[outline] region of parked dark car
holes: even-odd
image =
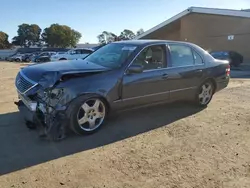
[[[237,52],[233,51],[213,51],[209,53],[216,59],[224,60],[228,60],[231,66],[233,66],[237,67],[241,64],[243,63],[243,56]]]
[[[34,58],[35,54],[33,53],[25,53],[27,54],[23,54],[22,59],[23,62],[30,62],[33,56]]]
[[[34,65],[29,66],[21,70],[18,74],[15,82],[20,100],[17,104],[19,109],[24,115],[27,125],[31,128],[35,127],[34,122],[44,127],[46,135],[50,135],[54,139],[59,139],[64,137],[65,129],[68,125],[76,134],[84,134],[92,133],[98,130],[104,123],[108,114],[113,112],[136,107],[141,107],[161,103],[182,100],[190,100],[200,106],[206,106],[211,100],[214,93],[226,87],[229,83],[230,71],[230,67],[228,61],[216,60],[208,53],[196,45],[189,43],[169,41],[145,40],[131,40],[112,43],[104,46],[91,54],[83,60],[76,60],[69,63],[61,62],[53,62]]]
[[[37,55],[33,56],[34,57],[30,60],[33,62],[39,62],[37,63],[42,62],[46,62],[50,61],[50,57],[55,54],[57,53],[55,52],[49,52],[45,51],[47,52],[42,52]]]
[[[41,56],[37,57],[35,62],[39,63],[50,62],[50,59],[51,55],[43,55],[45,56]]]

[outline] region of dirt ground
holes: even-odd
[[[16,94],[14,86],[14,78],[20,66],[13,63],[1,63],[0,63],[0,174],[0,188],[12,187],[43,188],[68,187],[77,188],[102,187],[111,188],[115,187],[120,188],[132,187],[139,188],[201,188],[205,187],[218,188],[250,188],[250,79],[243,75],[244,79],[235,78],[231,80],[229,87],[215,95],[210,105],[205,109],[196,108],[188,104],[180,104],[166,105],[127,112],[114,118],[96,134],[82,137],[72,135],[62,142],[56,143],[40,140],[36,131],[31,131],[26,128],[21,117],[13,103],[16,99]],[[237,72],[236,77],[240,77],[241,73]]]

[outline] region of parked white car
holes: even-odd
[[[51,56],[50,60],[52,61],[69,60],[75,60],[82,59],[93,52],[94,51],[93,49],[83,48],[76,48],[78,49],[73,49],[66,52],[65,53],[59,52],[54,55]]]

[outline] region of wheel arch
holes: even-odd
[[[89,97],[96,97],[101,99],[105,104],[107,108],[107,113],[109,113],[111,108],[110,103],[106,96],[103,95],[99,93],[93,92],[89,92],[85,93],[82,93],[78,95],[73,99],[69,102],[69,104],[71,103],[76,99],[83,96],[88,96],[89,94]]]
[[[60,57],[59,61],[62,60],[67,60],[67,58],[63,58],[65,57],[61,58]]]
[[[214,78],[208,78],[204,80],[203,83],[204,83],[208,81],[209,81],[213,84],[214,88],[214,94],[217,89],[217,84]]]

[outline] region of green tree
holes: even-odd
[[[134,38],[136,36],[141,35],[144,31],[145,30],[141,29],[136,32],[136,34],[132,31],[128,29],[124,29],[118,37],[116,34],[115,34],[111,32],[105,31],[103,31],[99,36],[98,34],[97,38],[100,44],[105,44],[116,41],[126,40],[130,40]]]
[[[8,40],[8,35],[4,32],[0,31],[0,49],[5,49],[10,47],[10,44]]]
[[[79,32],[74,30],[67,26],[65,25],[53,24],[49,27],[45,28],[42,34],[42,40],[50,47],[74,47],[79,41],[82,36]]]
[[[100,44],[105,44],[116,41],[117,39],[117,35],[115,35],[115,34],[111,32],[104,31],[99,35],[97,37]]]
[[[42,31],[40,27],[38,25],[34,24],[26,24],[24,23],[20,25],[19,24],[17,32],[17,36],[16,36],[11,40],[13,40],[12,44],[17,45],[28,47],[32,45],[37,45],[39,43],[40,39],[41,31]]]
[[[40,42],[40,38],[42,30],[39,26],[35,24],[31,24],[29,28],[28,42],[32,45],[36,45]]]
[[[123,30],[125,31],[122,31],[119,37],[120,40],[130,40],[134,38],[135,37],[135,33],[134,35],[133,31],[126,29]]]
[[[71,31],[72,35],[70,38],[71,38],[71,41],[70,46],[76,46],[77,42],[78,43],[82,36],[80,32],[77,31],[72,29]]]
[[[136,36],[138,36],[142,34],[143,32],[144,34],[144,30],[142,28],[140,29],[136,32]]]

